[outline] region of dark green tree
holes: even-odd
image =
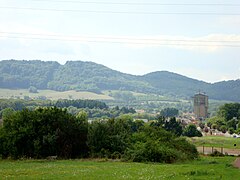
[[[232,128],[231,127],[235,130],[237,129],[237,125],[239,122],[239,120],[235,118],[233,119],[232,119],[228,121],[227,122],[226,124],[228,128]]]
[[[180,122],[177,121],[175,117],[170,118],[169,120],[165,121],[164,128],[165,130],[169,131],[178,136],[181,136],[183,131],[183,129]]]
[[[157,119],[153,121],[151,121],[150,126],[164,127],[166,120],[167,119],[163,116],[159,116],[158,118],[157,116]]]
[[[192,124],[188,125],[186,128],[186,130],[185,128],[183,134],[184,136],[193,137],[201,137],[202,135],[203,134],[199,131],[197,129],[196,125]]]
[[[222,133],[226,133],[227,131],[227,126],[226,125],[222,125],[220,128],[220,130]]]
[[[112,119],[101,121],[95,121],[89,125],[88,142],[89,147],[92,155],[95,156],[107,157],[111,157],[112,154],[117,153],[123,154],[123,153],[128,146],[130,137],[132,132],[132,126],[131,128],[132,121],[128,119],[119,118],[117,119]]]
[[[39,108],[33,111],[31,111],[26,109],[21,111],[16,112],[10,116],[4,119],[2,130],[1,141],[3,141],[3,146],[0,153],[5,157],[10,156],[16,158],[24,156],[28,157],[43,158],[49,156],[56,155],[62,158],[70,158],[83,156],[87,154],[87,147],[86,143],[87,137],[87,122],[85,119],[77,118],[73,115],[69,114],[64,110],[56,108]]]
[[[240,113],[240,103],[230,103],[226,104],[220,107],[218,113],[219,116],[224,118],[227,122],[228,121],[234,118],[239,118],[240,116],[239,111]]]

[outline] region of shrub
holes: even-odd
[[[207,122],[207,127],[211,128],[212,124],[211,122]]]
[[[103,154],[109,157],[115,152],[119,152],[119,153],[123,154],[129,144],[129,139],[132,133],[132,127],[131,129],[132,120],[122,119],[118,118],[120,119],[111,119],[104,121],[94,121],[93,123],[89,124],[88,139],[88,145],[90,149],[90,151],[92,155],[97,156],[102,149],[107,150],[108,152],[104,154],[103,152],[99,154],[102,156]]]
[[[195,146],[194,145],[189,143],[185,138],[181,137],[180,138],[174,139],[173,145],[175,149],[176,149],[187,155],[187,159],[193,159],[197,157],[198,157],[198,152]]]
[[[141,132],[134,133],[130,147],[127,149],[124,155],[125,159],[134,161],[135,162],[158,162],[173,163],[177,161],[182,161],[199,157],[195,146],[190,144],[183,138],[179,138],[161,128],[157,127],[145,127],[145,129]]]
[[[121,159],[121,155],[122,157],[121,153],[120,153],[116,151],[117,152],[112,153],[111,155],[111,159]]]
[[[236,131],[236,132],[239,136],[240,132],[240,126]]]
[[[201,132],[197,130],[196,126],[193,124],[191,124],[187,126],[183,133],[184,136],[193,137],[201,137],[202,135],[202,133]]]
[[[216,124],[212,124],[211,127],[213,129],[217,129],[218,125]]]
[[[235,129],[231,127],[231,128],[228,129],[229,134],[233,134],[235,131],[233,130]]]
[[[220,130],[222,133],[226,133],[227,131],[227,127],[224,125],[223,124],[220,128]]]
[[[213,153],[210,154],[210,156],[216,157],[220,157],[225,155],[215,149],[213,152]]]
[[[124,157],[135,162],[160,162],[171,163],[181,160],[185,159],[187,157],[181,157],[181,152],[169,147],[165,144],[164,143],[160,143],[157,141],[149,140],[146,142],[138,142],[132,145],[131,149],[128,149]]]

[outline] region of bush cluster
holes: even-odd
[[[78,118],[68,113],[64,110],[56,108],[39,108],[33,111],[31,111],[26,109],[24,110],[10,113],[4,116],[2,128],[1,126],[0,130],[0,153],[3,158],[11,157],[16,158],[25,157],[44,158],[55,155],[62,158],[72,158],[86,155],[88,150],[86,145],[87,135],[87,121],[83,119]]]
[[[46,108],[39,108],[31,111],[26,109],[21,111],[10,111],[4,115],[3,123],[0,129],[0,155],[4,158],[10,157],[17,158],[25,157],[38,158],[46,158],[49,156],[56,156],[59,158],[97,157],[102,158],[122,158],[126,160],[140,162],[163,162],[170,163],[193,159],[198,156],[196,147],[190,144],[184,138],[179,137],[159,126],[154,126],[140,121],[133,121],[132,117],[126,115],[106,120],[101,120],[90,123],[87,122],[87,113],[81,112],[76,116],[69,114],[66,110],[54,107],[48,107]]]

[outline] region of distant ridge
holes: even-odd
[[[213,84],[191,78],[171,72],[163,71],[152,72],[141,76],[126,74],[109,68],[103,65],[92,62],[76,61],[68,61],[63,65],[62,65],[55,61],[49,61],[33,60],[29,61],[25,60],[2,60],[0,63],[0,88],[8,88],[12,89],[21,88],[27,88],[33,86],[39,89],[50,89],[60,91],[72,90],[83,91],[89,91],[99,93],[104,90],[125,90],[137,92],[158,94],[163,95],[170,95],[178,97],[184,97],[189,98],[196,92],[200,90],[205,92],[209,95],[211,99],[235,101],[240,103],[240,80],[234,80],[218,82]]]

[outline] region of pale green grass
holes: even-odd
[[[199,160],[180,164],[157,164],[149,163],[151,164],[122,162],[110,162],[112,161],[104,162],[95,161],[69,160],[60,160],[56,161],[36,160],[12,161],[6,160],[0,161],[0,179],[96,179],[100,180],[111,179],[172,179],[217,179],[239,179],[240,174],[240,170],[232,167],[231,163],[236,159],[232,157],[215,158],[211,157],[203,157]]]
[[[148,95],[144,93],[140,93],[132,91],[131,91],[117,90],[106,90],[102,92],[107,95],[109,95],[110,93],[123,92],[127,92],[132,93],[133,96],[146,96]]]
[[[77,92],[73,90],[69,91],[59,92],[60,91],[46,90],[38,90],[38,93],[28,93],[30,92],[26,89],[16,89],[18,90],[6,89],[0,88],[0,98],[18,98],[22,99],[25,97],[23,96],[28,96],[31,98],[36,98],[40,96],[44,96],[51,100],[64,99],[85,99],[104,100],[110,100],[114,98],[104,94],[98,94],[90,92]]]
[[[240,138],[227,137],[217,136],[204,136],[202,137],[198,137],[188,138],[189,142],[190,141],[197,146],[203,146],[203,145],[207,147],[220,147],[234,149],[240,149]],[[236,146],[233,145],[236,144]]]

